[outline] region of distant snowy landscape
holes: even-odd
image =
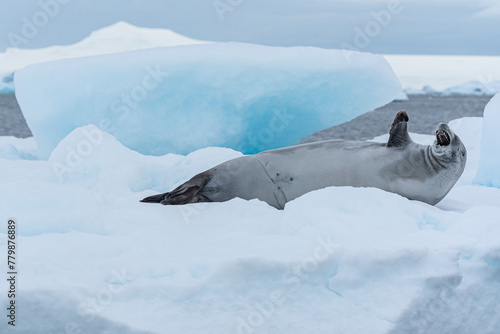
[[[196,174],[225,161],[242,156],[241,147],[259,150],[294,144],[298,136],[346,121],[399,97],[403,88],[430,93],[433,86],[443,94],[494,94],[499,91],[498,57],[455,59],[456,64],[475,66],[478,71],[464,70],[460,77],[452,66],[437,73],[442,57],[380,56],[360,52],[347,62],[340,51],[311,48],[277,48],[237,43],[199,43],[168,32],[150,31],[121,23],[94,34],[76,46],[39,50],[43,57],[31,57],[39,51],[12,50],[0,55],[0,73],[14,74],[15,91],[34,138],[0,137],[0,206],[5,222],[10,218],[18,224],[19,269],[17,333],[96,333],[492,333],[500,332],[500,163],[499,148],[500,94],[491,98],[483,117],[460,118],[448,124],[467,147],[468,164],[461,178],[445,199],[434,207],[374,188],[331,187],[311,192],[289,203],[281,212],[261,201],[236,199],[222,203],[202,203],[183,206],[164,206],[139,203],[143,197],[174,188]],[[110,114],[109,108],[121,94],[132,96],[134,90],[148,93],[141,99],[115,107],[129,107],[127,116]],[[410,133],[414,141],[432,145],[435,135]],[[168,73],[149,91],[157,67]],[[121,31],[138,33],[136,41],[120,40]],[[7,249],[5,229],[0,232],[0,248]],[[112,126],[103,131],[103,119],[111,119]],[[283,124],[283,107],[292,123]],[[0,291],[8,291],[8,281],[2,280]],[[2,333],[13,328],[1,321]],[[386,143],[388,134],[372,140]],[[477,73],[490,73],[485,78],[474,78]],[[5,256],[0,265],[7,268]]]
[[[468,94],[493,94],[500,91],[500,57],[488,56],[441,56],[419,55],[385,55],[386,59],[394,70],[407,94],[420,94],[430,92],[436,92]],[[137,27],[125,22],[120,22],[93,32],[89,37],[75,44],[66,46],[54,46],[42,49],[32,49],[8,48],[5,53],[0,53],[0,77],[6,77],[11,76],[13,71],[23,68],[31,64],[56,60],[129,51],[168,46],[201,44],[212,43],[208,41],[195,40],[165,29],[157,29]],[[13,91],[14,86],[3,84],[0,78],[0,93]]]

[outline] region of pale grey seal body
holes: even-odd
[[[461,141],[446,124],[439,124],[436,133],[436,139],[433,145],[422,145],[414,143],[407,132],[408,115],[403,110],[396,115],[390,130],[390,138],[386,144],[360,141],[332,140],[305,144],[262,152],[256,155],[240,157],[221,164],[195,176],[190,180],[170,192],[145,198],[141,201],[174,205],[201,202],[222,202],[237,197],[249,200],[257,198],[277,208],[283,209],[286,203],[308,192],[331,186],[374,187],[396,193],[413,200],[418,200],[434,205],[444,198],[462,174],[466,161],[466,149]]]

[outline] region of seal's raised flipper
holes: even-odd
[[[164,205],[179,205],[192,203],[205,202],[211,202],[208,198],[204,196],[199,193],[204,187],[208,182],[211,178],[210,173],[205,172],[195,176],[191,179],[173,190],[173,191],[162,194],[150,196],[143,199],[141,202],[152,203],[160,203]]]
[[[410,137],[407,130],[407,123],[409,119],[408,115],[405,110],[401,110],[401,111],[397,113],[394,119],[389,132],[390,136],[388,142],[386,146],[389,147],[403,147],[408,144],[413,142]]]

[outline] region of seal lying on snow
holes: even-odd
[[[439,124],[436,133],[436,139],[433,145],[422,145],[414,143],[407,132],[408,115],[404,110],[396,115],[391,127],[389,140],[386,144],[361,141],[328,140],[267,151],[254,155],[241,157],[228,161],[199,174],[170,192],[145,198],[141,201],[169,205],[176,205],[200,202],[222,202],[237,197],[249,200],[257,198],[279,209],[283,209],[286,203],[308,192],[330,186],[374,187],[399,194],[413,200],[418,200],[434,205],[444,198],[462,174],[466,163],[466,149],[461,141],[446,124]]]

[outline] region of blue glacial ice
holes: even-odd
[[[112,135],[126,147],[147,155],[162,155],[168,153],[186,154],[201,148],[212,146],[227,147],[247,154],[294,144],[316,131],[348,121],[361,114],[392,101],[401,91],[401,85],[391,68],[382,56],[365,53],[351,53],[348,58],[342,51],[305,47],[284,48],[235,43],[212,44],[169,47],[57,61],[29,66],[15,73],[16,94],[25,118],[38,144],[40,158],[47,158],[58,143],[74,129],[93,123]]]

